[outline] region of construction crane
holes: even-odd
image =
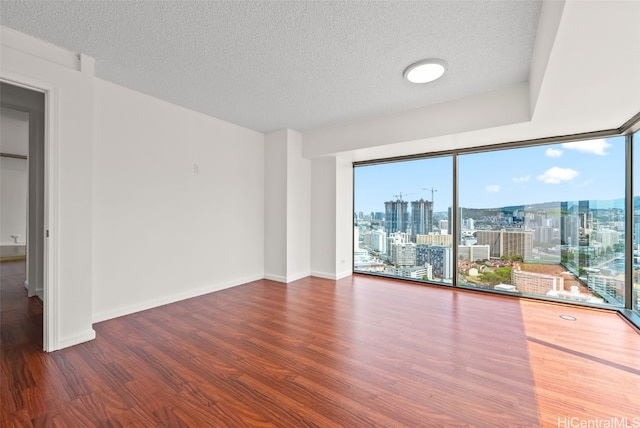
[[[431,205],[430,226],[431,232],[433,232],[434,226],[434,193],[437,192],[437,189],[433,187],[429,188],[422,188],[422,190],[426,190],[431,191]]]
[[[403,196],[406,196],[404,197],[414,194],[412,193],[404,193],[400,192],[399,194],[393,195],[394,198],[399,200],[403,200]]]
[[[431,198],[432,206],[433,208],[434,196],[434,192],[437,192],[437,189],[432,187],[430,188],[422,188],[422,190],[426,190],[431,191]]]

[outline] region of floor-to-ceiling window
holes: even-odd
[[[640,121],[624,126],[616,133],[595,133],[575,138],[517,143],[481,148],[453,150],[444,154],[354,163],[354,271],[498,292],[616,308],[631,309],[640,316],[640,165]],[[633,189],[633,202],[628,202],[627,189]]]
[[[633,143],[633,158],[632,162],[633,168],[633,175],[632,179],[633,185],[633,230],[629,233],[633,233],[633,261],[629,264],[633,266],[632,275],[633,280],[632,297],[632,309],[640,316],[640,131],[633,133],[632,145]]]
[[[452,204],[453,174],[452,156],[441,156],[416,160],[379,163],[361,166],[355,169],[354,216],[354,271],[366,272],[440,283],[451,283],[454,275],[453,252],[453,236],[451,232],[450,211]]]
[[[463,285],[566,300],[624,306],[625,162],[625,137],[613,137],[459,155],[458,180],[460,232],[458,265],[459,285]]]

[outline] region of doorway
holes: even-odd
[[[43,309],[46,296],[44,284],[45,254],[45,93],[2,82],[0,89],[0,172],[2,191],[0,234],[0,254],[3,284],[1,292],[3,300],[2,310],[27,311],[23,317],[13,316],[9,319],[22,320],[24,326],[3,324],[3,330],[10,328],[17,330],[12,337],[25,337],[39,342],[38,346],[43,348]],[[22,333],[31,332],[26,334],[16,334],[22,327]],[[18,290],[19,285],[27,290]],[[19,301],[22,294],[24,301]]]

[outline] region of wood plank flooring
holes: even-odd
[[[584,420],[623,420],[640,425],[640,336],[614,313],[500,297],[363,276],[356,276],[337,281],[306,278],[287,285],[265,280],[96,324],[97,340],[50,354],[41,353],[41,334],[35,327],[38,310],[17,284],[10,285],[14,266],[3,263],[0,378],[0,427],[22,426],[259,427],[503,427],[574,426]],[[563,314],[575,316],[575,322],[559,318]]]

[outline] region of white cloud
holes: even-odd
[[[569,143],[563,143],[561,146],[566,149],[572,150],[576,150],[585,153],[589,153],[601,156],[607,155],[606,149],[612,146],[604,139],[597,139],[593,140],[580,141]]]
[[[500,191],[500,185],[490,185],[485,188],[485,190],[488,192],[495,193]]]
[[[512,178],[512,181],[516,183],[521,183],[529,181],[531,177],[529,176],[522,176],[520,177],[516,177]]]
[[[558,184],[564,181],[569,181],[578,176],[579,172],[569,168],[552,167],[546,171],[541,175],[536,178],[544,183],[551,184]]]
[[[554,158],[562,156],[563,152],[564,151],[556,149],[550,148],[548,148],[545,153],[546,155],[546,156]]]

